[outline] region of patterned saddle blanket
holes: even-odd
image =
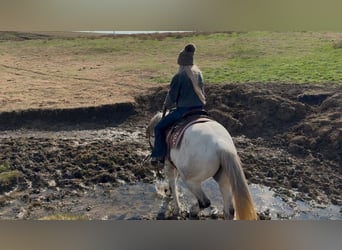
[[[196,111],[191,111],[191,112],[184,115],[182,119],[168,129],[166,133],[166,140],[168,147],[168,151],[169,153],[172,148],[179,148],[180,145],[185,131],[188,128],[193,124],[206,122],[212,120],[209,116],[206,111],[202,110],[194,110]]]

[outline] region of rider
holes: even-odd
[[[194,59],[193,59],[196,48],[194,44],[187,44],[183,50],[179,54],[177,62],[179,66],[178,72],[173,77],[163,105],[163,116],[164,116],[154,129],[155,135],[155,141],[151,156],[151,165],[157,165],[158,163],[164,163],[167,147],[165,139],[165,130],[189,111],[196,109],[203,109],[206,102],[203,85],[203,78],[202,73],[198,67],[194,63]],[[175,109],[171,110],[165,117],[166,110],[170,110],[175,105]]]

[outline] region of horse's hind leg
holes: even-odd
[[[176,184],[178,176],[178,172],[176,168],[170,163],[167,162],[165,165],[165,173],[168,179],[169,183],[169,187],[171,194],[173,197],[173,205],[174,205],[173,209],[173,213],[174,215],[178,215],[180,211],[179,200],[177,188]]]
[[[203,191],[201,187],[201,183],[195,181],[187,180],[186,179],[185,183],[189,189],[195,196],[198,202],[198,204],[193,205],[190,212],[192,215],[196,215],[198,214],[200,210],[210,207],[211,203],[210,201]]]
[[[233,205],[233,199],[232,192],[228,177],[225,173],[221,167],[220,169],[216,174],[214,177],[218,184],[223,198],[224,211],[224,218],[228,220],[232,220],[234,217],[235,211]]]

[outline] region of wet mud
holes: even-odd
[[[137,97],[135,102],[69,110],[27,110],[0,114],[0,219],[40,219],[57,214],[86,215],[86,219],[158,219],[158,213],[147,217],[122,216],[114,211],[109,217],[102,212],[115,200],[115,195],[110,195],[129,186],[155,184],[157,178],[163,178],[163,172],[143,162],[150,151],[145,134],[145,129],[150,119],[161,107],[167,87],[151,89],[150,94]],[[221,84],[207,86],[206,91],[208,99],[207,109],[210,115],[225,126],[232,135],[242,161],[244,170],[249,184],[258,184],[270,188],[285,202],[313,202],[322,206],[342,206],[342,87],[334,85],[251,84]],[[270,219],[267,213],[267,204],[258,212],[261,219]],[[132,195],[131,205],[140,204],[137,197]],[[96,204],[104,204],[108,201],[103,207],[94,208]],[[162,198],[157,199],[156,212]]]

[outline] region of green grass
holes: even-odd
[[[16,182],[19,177],[21,176],[21,172],[16,170],[11,170],[9,164],[5,162],[0,164],[0,189],[7,186],[11,185]]]
[[[227,38],[226,58],[222,55],[219,61],[212,65],[202,68],[208,83],[209,82],[217,83],[228,82],[240,83],[245,82],[262,82],[266,83],[270,82],[299,83],[342,83],[342,50],[336,48],[332,42],[316,34],[298,33],[281,33],[259,32],[251,32],[233,37]]]
[[[0,175],[0,182],[3,183],[7,183],[14,179],[15,179],[20,176],[20,172],[16,170],[14,170],[12,171],[1,172]]]
[[[1,163],[0,166],[0,174],[9,170],[9,165],[6,161],[5,163]]]
[[[1,172],[0,175],[0,188],[5,187],[12,184],[16,182],[17,179],[21,176],[21,172],[20,172],[16,170],[12,170],[14,171],[9,171]]]
[[[73,60],[85,62],[100,61],[112,65],[113,71],[121,71],[127,74],[139,74],[144,75],[143,81],[162,83],[169,83],[170,79],[177,69],[177,55],[186,43],[191,42],[195,43],[197,47],[195,60],[198,66],[202,69],[206,83],[234,83],[257,82],[267,83],[272,82],[295,83],[342,83],[342,51],[341,47],[342,33],[294,32],[255,32],[199,34],[191,36],[176,36],[153,38],[149,36],[87,38],[41,40],[37,39],[22,41],[6,41],[0,43],[0,50],[10,50],[15,54],[17,49],[19,57],[21,52],[18,48],[38,54],[55,54],[66,53],[73,56]],[[151,72],[151,77],[147,77],[142,72]]]

